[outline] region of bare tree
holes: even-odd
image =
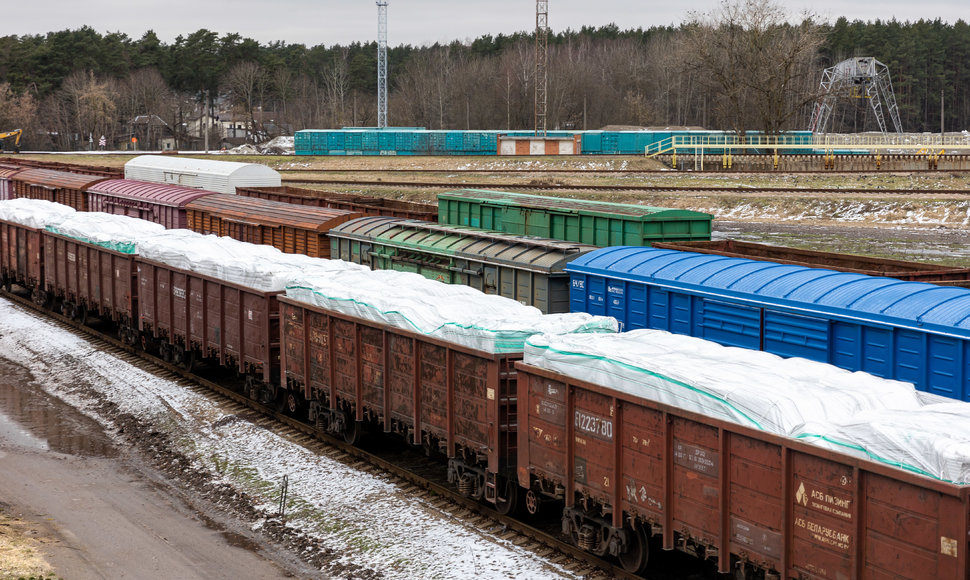
[[[72,137],[69,146],[78,149],[84,141],[92,142],[94,135],[110,134],[115,127],[117,107],[112,97],[119,93],[110,81],[97,79],[92,71],[74,72],[66,78],[59,92],[60,99],[64,105],[62,111],[66,116],[64,125]]]
[[[8,83],[0,83],[0,132],[4,132],[19,129],[23,131],[21,138],[21,147],[34,147],[33,135],[38,113],[38,104],[31,94],[26,92],[19,95],[13,93]]]
[[[339,57],[335,57],[331,66],[324,71],[324,93],[326,104],[326,108],[329,114],[329,127],[347,126],[346,111],[346,99],[349,88],[349,68],[347,51],[345,50]]]
[[[695,15],[687,26],[687,62],[690,70],[696,73],[713,96],[716,118],[721,126],[729,127],[740,135],[751,128],[773,134],[789,127],[790,123],[814,96],[811,92],[806,93],[802,77],[814,73],[814,62],[824,38],[821,29],[808,14],[798,26],[788,23],[784,9],[778,4],[756,0],[724,0],[719,9],[707,14]]]
[[[226,74],[224,78],[225,86],[231,94],[236,110],[240,110],[246,115],[249,128],[254,140],[258,140],[258,124],[255,118],[255,110],[265,88],[265,72],[258,63],[250,62],[240,62],[232,67]]]

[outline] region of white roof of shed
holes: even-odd
[[[245,163],[159,155],[142,155],[129,160],[125,165],[125,178],[184,186],[230,194],[235,194],[235,187],[277,187],[281,185],[281,178],[278,172],[264,165],[255,163]]]

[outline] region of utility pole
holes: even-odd
[[[546,136],[547,88],[547,54],[548,32],[548,0],[537,0],[536,13],[535,96],[534,110],[535,114],[535,136]]]
[[[387,6],[388,4],[386,0],[379,0],[376,2],[378,9],[378,69],[377,73],[378,105],[378,117],[377,124],[378,128],[386,128],[388,123],[387,118]]]

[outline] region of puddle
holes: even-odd
[[[81,456],[115,457],[118,452],[95,420],[81,414],[69,405],[50,396],[37,386],[26,369],[0,358],[0,443],[7,443],[19,446]]]

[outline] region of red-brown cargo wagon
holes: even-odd
[[[719,240],[717,241],[657,242],[651,245],[656,248],[752,259],[863,274],[873,276],[891,277],[906,280],[929,282],[970,282],[970,268],[958,267],[907,261],[802,249],[732,240]]]
[[[88,205],[90,211],[122,215],[142,219],[160,224],[171,229],[188,228],[185,206],[191,201],[215,193],[181,186],[123,179],[114,179],[97,183],[88,189]]]
[[[438,213],[437,205],[382,198],[285,186],[281,187],[237,187],[236,191],[238,195],[294,204],[347,210],[357,212],[364,216],[387,216],[436,222]]]
[[[518,362],[518,395],[524,405],[518,433],[518,481],[532,493],[565,500],[563,527],[577,545],[594,552],[618,554],[627,569],[642,568],[647,552],[647,537],[661,535],[664,549],[678,549],[717,561],[718,571],[740,578],[831,580],[855,578],[965,580],[970,572],[967,554],[970,547],[970,487],[951,484],[760,431],[668,406]]]
[[[12,176],[22,170],[22,168],[11,165],[4,165],[0,164],[0,201],[11,199],[13,198],[13,187],[10,180]]]
[[[326,234],[331,228],[357,217],[361,217],[361,213],[316,207],[298,206],[292,204],[224,194],[212,194],[192,201],[186,204],[189,229],[204,234],[213,234],[251,243],[271,245],[286,253],[296,253],[325,258],[330,258],[330,242]]]
[[[17,284],[29,290],[37,302],[43,303],[45,298],[41,295],[44,278],[44,230],[5,220],[0,220],[0,278],[6,291],[12,291],[12,284]]]
[[[494,354],[439,340],[399,328],[341,314],[282,296],[279,300],[282,321],[281,382],[286,386],[292,408],[309,401],[309,418],[322,428],[343,434],[348,441],[355,441],[363,421],[389,433],[397,433],[433,452],[445,452],[449,460],[449,477],[466,496],[485,499],[504,511],[514,506],[515,490],[516,401],[514,361],[521,359],[522,353]]]
[[[278,291],[263,291],[138,257],[137,262],[139,331],[156,343],[164,359],[191,366],[199,356],[216,360],[223,366],[234,368],[246,375],[248,387],[262,386],[261,382],[274,385],[279,379],[279,307],[277,301]]]
[[[125,253],[50,232],[44,232],[44,287],[48,299],[60,301],[63,314],[85,321],[89,313],[118,323],[121,335],[129,344],[134,343],[137,334],[134,328],[137,306],[136,268],[133,254]]]
[[[69,206],[79,211],[88,211],[86,190],[96,183],[108,179],[102,176],[45,169],[27,168],[10,177],[13,184],[13,197],[45,200]]]

